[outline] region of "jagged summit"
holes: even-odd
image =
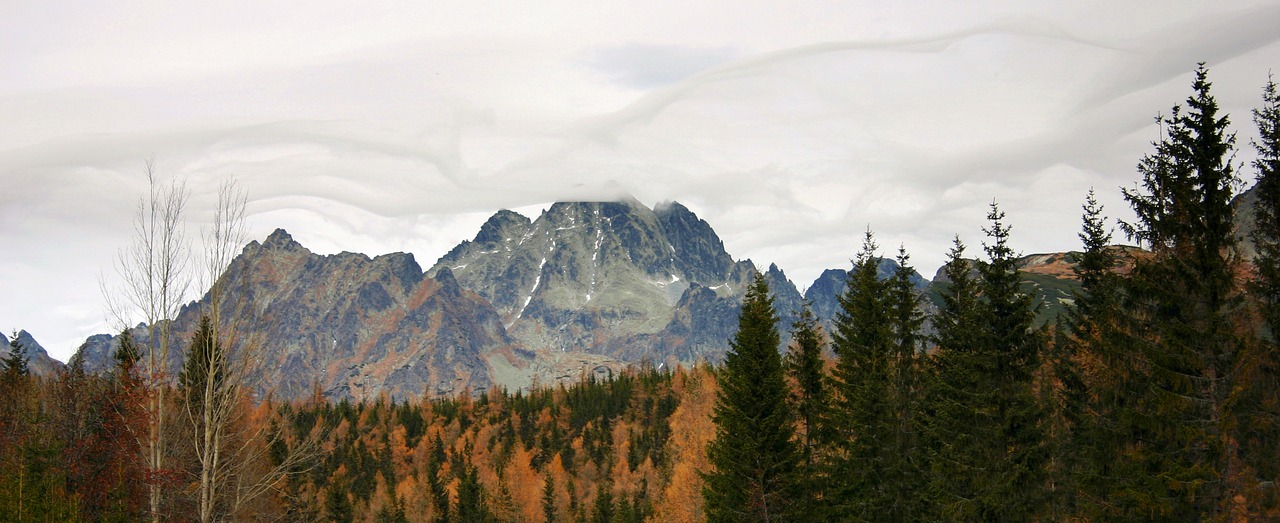
[[[301,249],[302,247],[287,231],[282,228],[277,228],[271,233],[261,245],[264,249],[279,250],[290,250]]]
[[[506,329],[529,349],[547,351],[580,351],[620,356],[631,353],[648,337],[660,336],[676,317],[682,297],[695,284],[721,298],[740,294],[750,273],[724,251],[723,243],[708,224],[678,202],[668,202],[651,209],[630,197],[612,201],[554,203],[531,222],[512,211],[499,211],[484,224],[474,240],[460,243],[426,272],[430,277],[448,269],[462,286],[488,299],[502,316]]]

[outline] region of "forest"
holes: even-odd
[[[1280,97],[1269,80],[1252,115],[1258,130],[1254,161],[1237,163],[1235,136],[1211,93],[1207,69],[1199,66],[1189,98],[1158,118],[1159,136],[1137,166],[1138,182],[1122,192],[1137,219],[1112,225],[1091,193],[1084,198],[1075,270],[1082,287],[1058,321],[1038,327],[1032,299],[1019,284],[1011,231],[998,204],[992,202],[978,258],[957,238],[948,256],[935,314],[926,318],[905,249],[897,251],[898,272],[886,280],[876,276],[882,252],[870,230],[853,262],[834,328],[827,333],[807,310],[794,325],[781,325],[763,277],[749,289],[724,362],[661,370],[641,365],[603,380],[586,373],[578,384],[409,401],[332,402],[318,391],[303,402],[253,395],[228,348],[239,333],[226,329],[216,302],[191,340],[165,339],[164,307],[157,307],[147,351],[124,333],[111,372],[90,374],[74,361],[56,377],[30,374],[16,334],[0,375],[0,521],[576,521],[589,522],[804,521],[1235,521],[1280,519],[1280,212]],[[234,227],[244,202],[228,189],[222,229],[215,229],[208,267],[216,275],[239,240]],[[1249,176],[1258,196],[1250,239],[1235,230],[1233,205]],[[187,355],[178,376],[165,375],[157,344]],[[153,192],[159,237],[169,216],[164,190]],[[1116,247],[1115,227],[1142,249]]]

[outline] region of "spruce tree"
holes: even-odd
[[[1093,517],[1106,517],[1109,509],[1103,501],[1107,492],[1112,490],[1130,474],[1115,468],[1115,459],[1127,441],[1128,434],[1121,430],[1117,418],[1134,394],[1135,370],[1127,346],[1117,341],[1118,330],[1116,319],[1120,311],[1120,280],[1115,268],[1119,260],[1115,250],[1110,247],[1112,236],[1101,207],[1091,188],[1082,207],[1082,231],[1078,234],[1083,246],[1073,270],[1081,284],[1066,312],[1066,333],[1061,328],[1051,356],[1060,370],[1055,373],[1061,380],[1064,416],[1071,425],[1069,433],[1059,434],[1056,451],[1061,458],[1070,461],[1063,465],[1071,477],[1067,478],[1081,498],[1071,503],[1070,511]]]
[[[1020,291],[1016,258],[1008,243],[1010,228],[1003,223],[1004,215],[993,202],[988,218],[990,226],[984,229],[992,243],[983,245],[988,259],[977,264],[979,279],[973,280],[961,255],[963,249],[958,240],[945,273],[953,280],[943,295],[944,307],[937,320],[937,350],[930,403],[933,413],[929,428],[933,454],[932,490],[943,518],[994,521],[1028,521],[1041,516],[1046,501],[1044,469],[1046,448],[1040,422],[1043,414],[1032,387],[1043,343],[1040,334],[1032,329],[1034,314],[1030,297]]]
[[[824,345],[820,326],[810,307],[810,303],[805,302],[797,320],[792,325],[792,345],[784,360],[786,374],[795,382],[795,388],[790,398],[792,407],[797,414],[802,430],[800,437],[802,460],[806,467],[813,468],[815,447],[822,438],[819,434],[822,430],[820,426],[829,402],[829,397],[823,355]]]
[[[888,451],[892,413],[888,397],[890,356],[892,352],[886,298],[887,285],[878,276],[879,258],[873,233],[866,231],[862,248],[855,259],[844,294],[840,295],[833,333],[833,349],[838,358],[833,373],[834,407],[831,413],[832,440],[829,472],[830,482],[829,519],[869,519],[881,512],[884,504],[885,455]]]
[[[132,376],[136,369],[140,357],[140,353],[136,342],[133,337],[130,329],[125,328],[118,337],[118,346],[113,357],[116,362],[115,370],[119,378],[123,379]]]
[[[1280,334],[1280,96],[1277,92],[1275,83],[1270,77],[1263,91],[1263,107],[1253,110],[1253,117],[1258,130],[1259,138],[1253,142],[1258,155],[1253,163],[1256,173],[1255,191],[1257,196],[1254,219],[1255,227],[1254,241],[1257,247],[1256,265],[1258,274],[1252,290],[1261,302],[1264,318],[1269,334],[1268,338],[1271,345],[1275,346]]]
[[[730,344],[724,365],[716,374],[719,389],[713,415],[716,432],[706,451],[714,469],[704,475],[703,497],[708,520],[714,522],[791,521],[796,497],[795,474],[800,458],[786,401],[787,393],[779,351],[780,339],[777,327],[777,317],[763,276],[757,273],[745,296],[739,319],[739,328]]]
[[[981,282],[985,339],[978,345],[995,364],[986,380],[995,393],[994,411],[1000,426],[1000,439],[987,449],[992,459],[985,511],[993,519],[1026,521],[1040,515],[1046,500],[1044,468],[1046,455],[1043,428],[1040,423],[1044,413],[1032,387],[1044,345],[1043,335],[1034,328],[1035,309],[1030,295],[1021,291],[1017,257],[1009,245],[1010,227],[1004,223],[1005,214],[993,201],[988,217],[991,226],[983,229],[992,243],[983,245],[988,260],[978,264]]]
[[[886,295],[891,352],[889,368],[890,385],[888,389],[891,417],[885,421],[891,423],[886,466],[886,482],[883,499],[885,504],[884,513],[889,520],[914,521],[924,518],[924,511],[918,495],[923,489],[923,458],[919,438],[922,391],[920,359],[921,330],[925,317],[919,306],[920,297],[911,278],[915,273],[905,248],[900,246],[896,260],[897,268],[887,283]]]
[[[971,417],[979,404],[985,403],[985,398],[979,398],[986,385],[976,371],[979,361],[975,352],[981,324],[978,282],[973,273],[973,263],[964,257],[966,246],[956,236],[943,269],[943,283],[939,289],[939,310],[933,318],[935,350],[926,361],[924,413],[925,418],[922,431],[927,469],[927,487],[922,493],[929,519],[970,520],[978,519],[976,507],[972,506],[980,486],[973,469],[984,467],[971,452],[981,440],[993,438],[995,434],[974,434],[980,430],[989,431],[996,424],[990,420]]]
[[[1126,423],[1136,437],[1122,457],[1142,473],[1132,487],[1122,490],[1116,502],[1127,507],[1129,516],[1168,519],[1217,519],[1225,517],[1238,490],[1230,471],[1229,447],[1235,444],[1231,432],[1239,420],[1235,407],[1242,384],[1242,345],[1232,320],[1243,311],[1236,277],[1238,265],[1231,203],[1238,180],[1230,161],[1235,136],[1227,133],[1228,117],[1219,115],[1203,63],[1197,68],[1186,112],[1178,105],[1161,122],[1167,133],[1139,164],[1143,187],[1123,192],[1138,218],[1136,222],[1121,224],[1127,235],[1150,247],[1154,256],[1138,260],[1125,285],[1128,343],[1136,349],[1145,380]]]

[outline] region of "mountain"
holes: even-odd
[[[847,289],[848,269],[827,269],[805,290],[804,299],[810,303],[811,309],[815,316],[820,319],[826,332],[831,332],[834,318],[839,308],[839,298]],[[896,273],[898,266],[897,262],[892,258],[880,258],[877,269],[877,277],[881,280],[888,279]],[[924,292],[930,283],[913,269],[909,278],[919,292]]]
[[[19,344],[24,348],[29,370],[33,374],[44,376],[51,376],[67,367],[62,363],[50,357],[47,352],[34,338],[31,334],[24,330],[16,332],[16,338]],[[5,337],[6,342],[0,345],[0,358],[9,356],[10,352],[8,337]]]
[[[411,254],[397,253],[373,257],[348,252],[323,256],[308,251],[283,230],[277,230],[262,243],[251,242],[231,264],[220,283],[228,292],[227,305],[242,351],[254,346],[251,380],[257,390],[288,398],[306,397],[317,387],[328,397],[370,398],[384,392],[395,398],[482,392],[496,384],[527,387],[537,373],[542,378],[577,377],[576,367],[620,366],[603,358],[543,362],[535,367],[532,354],[513,343],[497,312],[486,299],[461,287],[450,270],[440,270],[428,279]],[[117,341],[112,336],[100,335],[89,339],[81,351],[87,368],[108,366]],[[184,349],[210,299],[209,294],[183,308],[173,328]],[[182,351],[172,351],[171,374],[180,367]],[[145,332],[139,332],[139,339],[145,347]]]
[[[556,202],[534,220],[508,210],[499,211],[483,224],[473,239],[461,242],[424,272],[411,254],[395,253],[373,257],[350,252],[317,256],[280,229],[261,242],[250,242],[231,264],[219,284],[228,291],[227,321],[235,324],[236,346],[252,352],[254,390],[287,398],[307,397],[317,390],[332,398],[370,398],[382,393],[398,398],[479,393],[492,387],[523,388],[535,382],[575,381],[589,374],[608,375],[627,365],[670,365],[722,359],[735,330],[742,297],[757,268],[750,260],[733,260],[710,225],[680,203],[668,202],[651,209],[630,198],[614,202]],[[801,294],[781,268],[771,264],[763,273],[771,288],[784,339],[805,299],[828,328],[848,278],[846,270],[828,269]],[[1031,255],[1020,259],[1025,289],[1038,297],[1041,321],[1049,321],[1064,308],[1078,284],[1070,270],[1076,253]],[[207,295],[183,308],[173,327],[178,344],[168,363],[171,375],[180,368],[182,352],[211,298]],[[88,371],[110,367],[117,339],[106,334],[90,337],[78,353]],[[931,284],[915,273],[913,280],[924,295],[936,296],[939,277]],[[880,261],[880,277],[887,278],[898,268],[892,258]],[[144,325],[132,330],[142,346],[148,346]],[[926,300],[926,312],[936,309]]]
[[[430,276],[449,269],[461,286],[491,301],[511,336],[522,346],[537,354],[578,352],[603,355],[630,362],[672,363],[721,358],[736,325],[738,304],[755,269],[751,261],[734,261],[710,225],[679,203],[663,203],[651,209],[630,198],[615,202],[587,202],[555,203],[534,221],[508,210],[498,211],[483,225],[473,240],[461,242],[426,272]],[[767,273],[778,296],[798,306],[799,294],[776,266]]]

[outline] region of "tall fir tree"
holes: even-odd
[[[827,517],[833,519],[871,519],[882,513],[885,507],[884,488],[886,456],[889,452],[893,414],[888,395],[890,359],[893,352],[886,297],[888,285],[878,277],[880,259],[872,232],[866,231],[862,247],[854,262],[845,291],[840,297],[833,331],[833,349],[838,358],[832,375],[835,400],[828,425],[832,428],[831,453],[829,457],[830,497]]]
[[[197,329],[194,334],[182,368],[178,375],[179,387],[193,412],[198,414],[204,407],[206,386],[220,392],[224,387],[226,360],[225,351],[209,316],[202,315]]]
[[[920,307],[920,295],[911,278],[915,274],[904,246],[900,246],[896,259],[897,267],[887,283],[886,305],[890,339],[889,386],[887,390],[891,411],[887,459],[886,464],[886,482],[883,498],[887,518],[902,521],[918,521],[926,515],[919,498],[919,493],[924,489],[923,458],[919,434],[921,422],[922,386],[920,360],[924,315]]]
[[[1161,122],[1166,133],[1139,165],[1143,187],[1123,192],[1138,218],[1135,223],[1121,223],[1127,235],[1150,247],[1154,256],[1137,260],[1129,278],[1124,279],[1127,343],[1137,351],[1144,387],[1139,391],[1127,422],[1132,440],[1122,457],[1141,473],[1131,487],[1121,490],[1116,501],[1129,511],[1121,516],[1166,519],[1222,519],[1230,513],[1233,498],[1240,493],[1232,469],[1233,427],[1237,426],[1244,351],[1232,319],[1241,312],[1242,302],[1237,281],[1238,261],[1231,203],[1238,180],[1231,163],[1234,135],[1227,133],[1228,117],[1219,115],[1203,63],[1197,69],[1186,111],[1177,105]]]
[[[926,360],[922,436],[927,472],[927,488],[921,491],[929,520],[979,520],[976,508],[972,505],[981,486],[972,470],[985,465],[973,459],[970,452],[979,442],[995,436],[976,432],[989,432],[995,424],[989,420],[972,419],[972,414],[985,399],[981,398],[985,385],[976,369],[980,363],[976,350],[981,323],[978,281],[973,273],[973,263],[965,257],[966,246],[956,236],[943,267],[943,284],[939,289],[939,310],[933,317],[933,354]]]
[[[999,442],[989,448],[993,466],[988,500],[996,503],[987,507],[994,519],[1026,521],[1042,514],[1047,499],[1045,470],[1046,452],[1042,420],[1044,411],[1035,394],[1033,384],[1044,346],[1043,334],[1034,328],[1035,309],[1030,295],[1021,291],[1017,256],[1009,245],[1011,227],[1004,222],[1005,214],[993,201],[987,218],[991,225],[983,230],[992,242],[983,246],[988,260],[978,264],[983,300],[984,338],[979,345],[994,362],[993,372],[986,379],[995,392],[994,410],[1001,429]]]
[[[724,365],[716,374],[719,389],[712,417],[716,427],[714,439],[708,444],[707,453],[713,469],[704,475],[703,497],[708,520],[714,522],[791,521],[796,508],[795,472],[799,465],[800,451],[795,441],[792,420],[786,403],[787,391],[779,352],[780,338],[777,328],[777,317],[763,276],[757,273],[744,298],[738,330],[730,344]]]
[[[1120,312],[1120,277],[1115,270],[1119,261],[1103,211],[1091,188],[1082,207],[1081,251],[1072,270],[1081,283],[1066,312],[1064,329],[1059,329],[1051,357],[1060,370],[1056,373],[1061,381],[1062,416],[1069,425],[1055,440],[1055,451],[1068,475],[1067,479],[1076,499],[1067,503],[1070,512],[1096,518],[1114,516],[1104,497],[1131,474],[1115,468],[1115,458],[1129,438],[1116,419],[1133,397],[1136,378],[1134,363],[1126,345],[1118,341],[1117,316]]]
[[[993,202],[988,218],[990,226],[984,229],[992,243],[983,245],[988,259],[977,264],[978,280],[974,280],[967,270],[959,241],[945,272],[953,280],[943,295],[944,309],[938,316],[934,382],[930,402],[933,413],[929,428],[933,454],[932,490],[943,518],[995,521],[1028,521],[1042,516],[1046,504],[1045,447],[1041,423],[1043,412],[1032,388],[1043,345],[1040,332],[1033,330],[1034,312],[1029,296],[1020,291],[1016,258],[1008,243],[1010,228],[1003,222],[1005,215]]]

